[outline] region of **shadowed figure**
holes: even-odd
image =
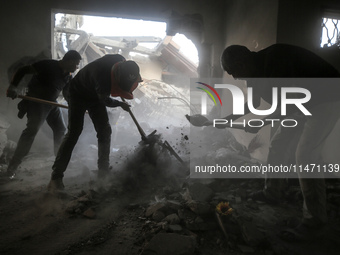
[[[322,145],[331,132],[340,116],[340,84],[338,79],[315,79],[319,78],[339,78],[340,74],[333,66],[312,52],[297,46],[282,44],[276,44],[257,52],[252,52],[244,46],[234,45],[228,47],[222,52],[221,63],[224,70],[235,78],[247,81],[247,86],[253,88],[253,105],[256,110],[260,106],[261,99],[272,104],[272,88],[277,87],[279,91],[284,87],[301,87],[307,89],[311,94],[311,98],[304,106],[310,111],[311,115],[304,115],[295,107],[287,108],[287,116],[282,116],[280,106],[265,119],[295,119],[299,124],[293,128],[287,128],[280,126],[272,138],[267,163],[273,166],[293,164],[304,167],[313,164],[324,164],[321,157]],[[282,232],[282,237],[289,240],[313,239],[318,237],[327,222],[325,181],[322,173],[311,176],[307,171],[297,171],[304,200],[303,210],[304,214],[301,224],[296,228],[287,230]],[[282,175],[274,174],[267,174],[264,189],[251,195],[253,199],[273,203],[280,201],[286,186],[285,180]],[[211,121],[198,117],[199,121],[195,121],[196,116],[187,116],[188,120],[195,126],[207,126],[212,125]],[[257,133],[263,126],[258,127],[245,126],[245,132]],[[238,119],[243,116],[230,114],[224,118],[229,121]],[[281,79],[276,82],[267,82],[275,79],[256,79],[258,78],[295,78],[293,79]],[[296,93],[291,93],[290,98],[298,99],[300,95]],[[246,102],[245,107],[245,114],[251,113]],[[296,78],[310,78],[308,79],[294,79]],[[305,80],[309,82],[299,82]]]

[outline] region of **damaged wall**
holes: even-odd
[[[278,1],[274,0],[249,1],[245,0],[233,0],[228,2],[226,7],[224,36],[225,42],[225,47],[234,44],[239,44],[247,46],[252,51],[258,51],[276,42],[277,28],[277,23]]]
[[[258,51],[271,45],[276,43],[277,27],[278,0],[267,0],[256,1],[238,0],[232,0],[227,3],[224,23],[225,25],[224,42],[223,49],[228,46],[235,44],[244,45],[252,51]],[[261,130],[259,134],[264,145],[251,156],[261,160],[265,161],[268,153],[270,129],[267,127]],[[231,94],[227,91],[223,91],[222,96],[222,101],[226,103],[221,110],[221,118],[231,114],[232,104]],[[240,130],[232,130],[232,132],[240,143],[247,146],[254,137],[254,135]],[[225,71],[224,77],[231,78]],[[239,80],[238,84],[243,83]],[[245,88],[245,83],[242,87]]]
[[[252,51],[258,51],[275,43],[286,43],[300,46],[308,49],[321,56],[340,70],[340,52],[337,48],[329,49],[324,49],[320,48],[321,29],[321,20],[323,11],[327,9],[340,10],[340,2],[333,0],[326,1],[318,0],[307,1],[281,0],[274,1],[268,0],[257,1],[235,0],[227,1],[225,19],[225,47],[234,44],[246,45]],[[340,120],[327,140],[323,151],[324,159],[328,162],[338,162],[340,159],[340,146],[331,141],[340,141]],[[228,116],[231,112],[232,103],[230,95],[223,94],[223,102],[227,102],[221,111],[221,117]],[[237,130],[233,132],[240,142],[247,145],[254,136]],[[269,144],[270,129],[266,128],[260,132],[266,144]],[[261,159],[266,159],[267,149],[255,156]],[[224,77],[231,77],[225,73]]]
[[[333,0],[321,1],[323,0],[304,0],[300,1],[288,0],[280,0],[279,3],[277,38],[277,43],[287,43],[300,46],[308,49],[314,52],[329,62],[340,71],[340,51],[338,48],[328,49],[320,47],[322,30],[321,23],[323,15],[325,10],[337,10],[340,14],[340,5],[339,1]],[[339,163],[340,161],[340,143],[334,143],[334,141],[340,141],[340,121],[338,121],[333,131],[324,144],[323,157],[326,162]]]
[[[321,25],[323,15],[327,9],[337,11],[340,15],[340,5],[339,1],[333,0],[321,1],[323,0],[314,0],[310,1],[304,0],[300,1],[286,0],[280,0],[279,3],[278,22],[277,31],[277,42],[282,43],[286,43],[300,46],[311,50],[325,59],[333,65],[340,71],[340,51],[335,48],[332,49],[320,48],[322,28]]]

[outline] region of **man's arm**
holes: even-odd
[[[14,75],[11,82],[9,87],[7,91],[7,97],[12,97],[10,98],[14,99],[18,96],[17,91],[18,84],[19,84],[23,77],[27,74],[34,74],[36,73],[36,69],[32,66],[31,65],[27,65],[18,69],[16,73]]]
[[[112,108],[116,107],[120,107],[124,109],[122,110],[128,111],[130,106],[130,105],[124,102],[119,101],[114,99],[109,96],[101,94],[98,94],[98,98],[105,104],[105,106]]]

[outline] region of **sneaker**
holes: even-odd
[[[47,190],[51,192],[57,191],[61,191],[64,190],[64,185],[62,179],[63,178],[59,178],[57,179],[51,179],[47,187]]]

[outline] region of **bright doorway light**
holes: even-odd
[[[77,28],[95,36],[109,36],[107,37],[115,36],[124,37],[135,36],[133,37],[142,36],[147,36],[164,39],[166,36],[166,22],[160,22],[150,21],[131,19],[127,19],[111,17],[105,17],[82,15],[82,24]],[[193,43],[184,34],[176,34],[172,39],[180,48],[181,53],[197,66],[199,61],[197,49]],[[152,49],[158,46],[158,42],[140,42],[139,45]],[[57,13],[55,16],[55,23],[56,25],[60,24],[65,17],[65,13]]]

